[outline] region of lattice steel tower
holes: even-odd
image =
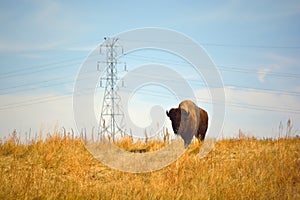
[[[120,62],[117,61],[118,54],[116,50],[121,50],[123,55],[123,47],[117,44],[118,38],[104,38],[106,43],[100,46],[100,54],[104,48],[104,50],[106,53],[106,61],[102,62],[102,61],[98,62],[98,71],[99,69],[99,63],[106,63],[106,76],[101,78],[100,83],[102,87],[102,80],[106,81],[105,85],[105,89],[103,99],[100,119],[99,126],[99,132],[100,140],[106,133],[110,137],[114,138],[116,134],[121,134],[125,126],[124,123],[124,115],[121,103],[121,98],[118,92],[118,88],[117,83],[118,81],[117,66]]]

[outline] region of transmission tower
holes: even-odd
[[[100,119],[99,126],[99,133],[100,139],[106,135],[114,140],[115,134],[121,134],[125,127],[124,120],[124,114],[121,103],[121,98],[118,92],[118,88],[117,83],[118,81],[117,66],[120,62],[117,61],[118,54],[116,50],[121,50],[123,55],[123,47],[117,44],[118,38],[105,38],[105,43],[100,46],[100,54],[104,48],[106,55],[106,61],[102,62],[98,62],[98,71],[99,69],[99,63],[105,63],[106,67],[106,75],[100,79],[100,85],[102,88],[102,81],[105,80],[105,89],[103,99]],[[126,71],[126,64],[125,69]]]

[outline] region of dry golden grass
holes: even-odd
[[[169,166],[159,171],[141,174],[132,174],[114,170],[107,167],[95,160],[86,150],[81,140],[64,137],[57,133],[55,133],[44,141],[34,141],[30,144],[26,145],[19,144],[17,140],[13,138],[0,144],[0,199],[300,199],[300,139],[260,140],[226,140],[218,141],[213,151],[202,159],[198,159],[199,144],[193,143],[184,155],[178,160]],[[135,143],[127,137],[118,142],[118,145],[129,151],[133,149],[145,149],[152,151],[163,146],[162,142]]]

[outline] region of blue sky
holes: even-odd
[[[222,136],[227,137],[236,136],[239,129],[248,134],[252,134],[259,137],[277,137],[280,120],[284,123],[291,118],[295,130],[300,128],[300,28],[300,3],[295,1],[153,1],[27,1],[0,1],[0,109],[1,137],[16,129],[21,132],[25,132],[31,129],[35,131],[52,129],[56,123],[60,127],[72,128],[74,124],[72,109],[72,93],[76,77],[81,65],[89,54],[98,44],[103,42],[104,36],[112,36],[131,29],[147,27],[158,27],[170,29],[180,32],[190,37],[203,46],[220,71],[224,82],[227,101],[226,116]],[[131,57],[123,57],[130,69],[134,65],[160,60],[164,64],[175,64],[180,61],[174,59],[165,63],[165,54],[141,52]],[[173,99],[170,106],[175,106]],[[141,101],[147,98],[140,96]],[[201,106],[209,108],[207,104]]]

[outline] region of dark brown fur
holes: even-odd
[[[183,139],[185,143],[185,147],[189,146],[194,136],[200,141],[203,141],[205,137],[208,126],[208,115],[206,111],[200,108],[191,101],[189,100],[185,100],[179,104],[178,108],[173,108],[169,110],[171,111],[166,111],[167,116],[169,117],[172,123],[172,127],[175,134],[179,134]]]

